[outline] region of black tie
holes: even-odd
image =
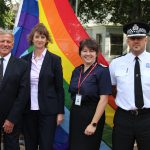
[[[0,58],[0,85],[1,85],[3,78],[3,62],[4,58]]]
[[[134,76],[134,84],[135,98],[135,106],[139,109],[143,107],[144,106],[143,95],[142,87],[141,80],[140,66],[139,61],[138,59],[140,58],[136,57],[135,58],[136,63],[135,61]]]

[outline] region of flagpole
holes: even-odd
[[[18,22],[19,22],[20,15],[23,3],[23,0],[20,0],[19,7],[16,17],[15,21],[14,28],[18,26]]]
[[[76,6],[75,13],[76,11],[76,16],[78,16],[78,0],[76,0]]]

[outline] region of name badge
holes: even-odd
[[[81,103],[82,95],[78,94],[76,94],[75,105],[81,106]]]
[[[146,63],[146,68],[150,68],[150,63]]]

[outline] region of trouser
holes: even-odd
[[[116,111],[114,118],[114,124],[112,136],[112,150],[133,150],[133,148],[135,140],[136,140],[138,148],[138,150],[150,150],[150,109],[145,109],[137,111],[139,112],[133,111],[127,111],[120,108],[119,107]]]
[[[3,150],[17,150],[21,149],[19,147],[19,141],[20,127],[19,125],[15,125],[12,132],[13,133],[7,134],[3,131],[3,127],[1,126],[3,126],[3,122],[1,122],[0,125],[0,132],[1,130],[0,135],[0,142],[1,144],[2,134],[3,136],[3,148],[4,146]],[[0,150],[1,150],[1,146],[0,145]]]
[[[41,150],[53,150],[53,146],[55,133],[56,125],[56,116],[58,115],[43,115],[39,112],[41,111],[31,111],[31,112],[25,115],[24,114],[23,121],[23,131],[25,142],[25,146],[26,150],[37,150],[39,146],[39,148]]]

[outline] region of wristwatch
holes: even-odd
[[[95,123],[92,123],[93,128],[94,127],[97,127],[97,123],[93,122]]]

